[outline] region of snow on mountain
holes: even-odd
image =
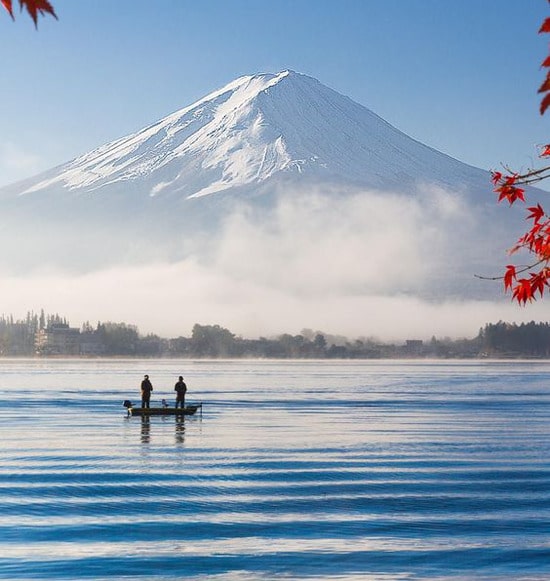
[[[127,189],[129,195],[143,194],[153,197],[169,194],[188,199],[201,197],[236,188],[259,186],[275,176],[292,179],[302,175],[310,181],[353,184],[363,187],[403,189],[420,182],[466,187],[486,181],[486,173],[461,163],[408,137],[363,106],[321,84],[313,78],[289,70],[277,73],[241,77],[193,104],[170,115],[149,127],[100,147],[48,173],[46,177],[27,184],[19,193],[62,190],[77,193]]]
[[[235,280],[238,288],[242,281],[306,295],[324,289],[328,293],[410,292],[433,296],[470,296],[482,287],[473,278],[473,273],[495,273],[522,220],[513,221],[507,208],[496,207],[487,172],[460,162],[405,135],[366,108],[309,77],[289,70],[278,73],[244,76],[192,104],[131,135],[116,140],[49,171],[0,190],[0,246],[11,250],[0,254],[0,269],[24,275],[32,269],[61,268],[80,273],[123,265],[177,263],[191,258],[194,264],[207,265]]]

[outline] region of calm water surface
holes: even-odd
[[[12,580],[48,579],[79,580],[127,579],[146,580],[203,579],[248,581],[253,579],[432,580],[550,580],[550,362],[358,362],[182,361],[0,360],[0,578]],[[173,384],[181,373],[189,386],[188,401],[204,402],[204,414],[179,420],[172,417],[127,418],[121,402],[127,398],[139,401],[138,386],[144,373],[149,373],[155,389],[152,400],[173,399]]]

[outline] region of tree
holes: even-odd
[[[327,346],[327,342],[325,337],[322,333],[317,333],[314,339],[313,343],[315,348],[319,353],[323,353]]]
[[[98,323],[97,330],[97,336],[100,341],[105,347],[107,353],[111,355],[135,355],[139,341],[139,333],[136,326],[123,323],[105,322],[107,323]]]
[[[521,266],[514,264],[507,265],[503,277],[505,291],[511,292],[513,300],[525,305],[527,301],[532,301],[536,299],[538,294],[540,299],[550,286],[550,217],[539,203],[527,208],[530,227],[525,234],[520,237],[509,252],[513,254],[524,249],[532,258],[529,264]],[[539,182],[550,177],[550,164],[542,167],[530,169],[522,173],[515,172],[506,166],[504,172],[492,171],[492,181],[494,185],[494,190],[498,195],[498,202],[505,200],[511,205],[519,200],[525,203],[525,190],[523,186]],[[542,67],[546,69],[546,76],[538,91],[542,96],[540,107],[540,112],[543,116],[550,106],[550,53],[542,63]],[[550,143],[541,147],[539,157],[547,161],[550,157]],[[539,33],[550,33],[550,18],[546,18],[539,30]]]
[[[19,4],[21,9],[25,8],[37,27],[38,21],[38,15],[42,16],[49,14],[57,19],[54,9],[50,2],[47,0],[19,0]],[[14,20],[13,5],[12,0],[0,0],[1,3]]]
[[[235,335],[228,330],[218,325],[203,325],[195,324],[192,330],[191,345],[194,354],[202,357],[206,356],[211,357],[226,357],[234,354],[236,346],[236,340]]]

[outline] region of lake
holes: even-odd
[[[414,580],[542,580],[550,577],[550,361],[232,361],[144,360],[0,360],[0,507],[0,578],[12,580],[49,579],[72,580],[134,579],[145,580],[204,579],[245,581],[263,579]],[[139,383],[146,372],[154,385],[152,403],[173,399],[176,377],[183,374],[189,390],[186,403],[204,402],[203,414],[179,420],[173,417],[128,418],[122,400],[139,401]]]

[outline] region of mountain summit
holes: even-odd
[[[486,180],[486,173],[466,165],[410,138],[361,105],[325,86],[309,76],[288,70],[275,74],[261,74],[241,77],[194,103],[135,133],[102,146],[29,182],[18,193],[61,190],[79,193],[92,192],[127,191],[152,197],[174,195],[181,199],[197,198],[235,189],[249,189],[264,185],[274,178],[322,183],[347,184],[365,187],[403,189],[420,182],[453,186],[470,186]]]
[[[391,292],[406,292],[423,287],[430,296],[469,295],[474,273],[494,272],[493,262],[513,239],[513,225],[491,199],[489,173],[460,162],[405,135],[366,108],[305,75],[288,70],[279,73],[244,76],[146,128],[102,146],[63,165],[0,190],[0,247],[14,249],[0,254],[0,267],[6,272],[26,273],[33,269],[65,269],[81,272],[127,265],[191,261],[220,267],[243,279],[268,281],[270,289],[286,281],[299,294],[306,289],[334,289],[345,279],[349,294],[377,290],[391,277]],[[317,253],[323,254],[323,268],[316,270]],[[392,264],[388,278],[379,274]],[[269,263],[269,272],[258,274]]]

